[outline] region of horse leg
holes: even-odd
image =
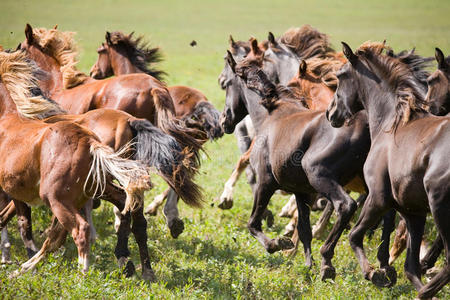
[[[170,190],[170,188],[167,188],[164,192],[156,196],[154,200],[149,204],[145,210],[145,214],[150,214],[148,215],[156,216],[157,212],[157,210],[164,202],[164,201],[167,197]]]
[[[311,227],[310,222],[310,208],[308,204],[311,202],[307,199],[312,197],[307,194],[296,194],[296,199],[298,215],[297,229],[299,238],[302,243],[304,248],[305,260],[305,265],[311,269],[313,263],[311,247],[312,235]]]
[[[294,246],[292,242],[289,238],[283,237],[272,239],[268,238],[262,231],[262,218],[271,197],[276,189],[273,183],[261,183],[257,182],[254,197],[254,201],[251,216],[248,223],[248,228],[252,236],[256,238],[264,247],[269,253],[273,253],[280,250],[285,250],[293,248]]]
[[[251,151],[251,147],[249,150],[240,157],[237,164],[230,177],[225,184],[223,192],[219,199],[220,203],[218,205],[219,208],[224,209],[228,209],[232,208],[233,204],[233,190],[235,185],[243,171],[246,169],[249,164],[249,151]]]
[[[366,231],[370,229],[373,225],[377,223],[381,217],[386,212],[387,208],[386,206],[379,203],[384,203],[384,199],[378,199],[369,194],[364,204],[357,222],[349,234],[349,238],[350,244],[359,262],[365,278],[372,281],[376,285],[382,287],[389,286],[391,283],[385,271],[386,270],[375,270],[370,264],[365,254],[363,243],[363,241]],[[380,193],[376,194],[380,196]]]
[[[97,238],[97,235],[95,227],[93,222],[92,213],[93,208],[94,204],[94,199],[92,198],[90,198],[86,203],[84,207],[84,213],[88,223],[89,223],[91,232],[90,233],[90,242],[91,244],[95,242]]]
[[[316,172],[320,172],[320,168],[308,168],[309,172],[307,172],[311,185],[322,195],[331,200],[337,215],[336,221],[332,229],[320,250],[322,256],[321,271],[321,276],[322,280],[329,279],[334,279],[336,274],[335,269],[332,264],[331,260],[334,255],[334,249],[343,231],[347,226],[350,220],[357,208],[357,204],[333,178],[326,178]]]
[[[126,277],[131,277],[135,272],[135,267],[132,261],[129,260],[130,252],[128,246],[128,242],[129,236],[131,232],[131,216],[129,212],[124,215],[120,212],[124,209],[125,200],[126,196],[125,192],[121,189],[107,182],[104,195],[101,197],[114,205],[115,223],[115,229],[117,237],[117,241],[114,253],[117,260],[119,268],[122,269]]]
[[[28,205],[21,201],[14,200],[14,204],[16,208],[16,213],[18,218],[17,223],[18,221],[18,226],[21,237],[24,244],[27,252],[28,258],[31,258],[38,250],[34,242],[32,232],[31,209]]]
[[[447,213],[450,211],[450,194],[448,188],[446,192],[440,191],[435,192],[434,189],[426,189],[428,191],[430,207],[433,217],[444,247],[446,256],[445,265],[437,275],[436,275],[419,291],[418,296],[421,299],[431,298],[450,281],[450,220]]]
[[[385,272],[387,276],[390,280],[389,287],[395,285],[397,279],[397,275],[395,269],[391,266],[389,261],[390,259],[389,251],[390,237],[395,228],[395,222],[396,212],[394,209],[390,209],[383,217],[383,223],[382,238],[381,236],[382,241],[378,249],[377,258],[380,264],[380,268]]]
[[[296,210],[296,211],[291,218],[289,222],[286,226],[285,229],[285,233],[284,231],[283,235],[288,237],[292,236],[294,232],[297,225],[298,219],[298,210]],[[295,245],[295,242],[294,243]]]
[[[1,231],[1,238],[0,249],[2,253],[1,262],[1,264],[8,264],[12,263],[10,253],[10,249],[11,245],[8,236],[7,227],[5,226]]]
[[[417,290],[419,290],[423,287],[423,283],[421,281],[421,272],[419,260],[420,251],[420,247],[425,226],[426,216],[407,215],[403,215],[405,220],[408,232],[408,238],[406,258],[404,268],[406,277],[410,280]]]
[[[151,267],[150,262],[149,253],[147,245],[147,238],[148,240],[147,231],[147,222],[144,216],[143,212],[143,208],[140,208],[135,211],[131,212],[132,221],[132,231],[139,248],[142,270],[142,278],[147,281],[154,282],[156,281],[156,277]]]
[[[16,211],[15,206],[13,201],[10,201],[6,207],[0,212],[0,229],[4,228],[12,218],[16,215]]]
[[[178,196],[174,190],[170,188],[165,206],[164,207],[163,212],[166,218],[166,222],[171,234],[173,238],[177,238],[184,230],[184,225],[183,221],[179,217],[179,213],[177,205],[178,205]]]
[[[422,274],[425,274],[429,269],[433,268],[438,258],[444,247],[442,239],[438,233],[438,235],[430,248],[427,252],[425,256],[421,260],[421,266]]]
[[[325,230],[328,223],[333,213],[334,209],[332,203],[328,200],[327,203],[323,211],[321,216],[317,222],[313,227],[312,230],[313,238],[318,238],[322,235]]]
[[[59,249],[66,239],[67,233],[65,229],[54,215],[52,218],[52,223],[48,230],[48,235],[41,248],[35,255],[26,262],[21,265],[20,269],[15,271],[8,277],[12,278],[16,277],[24,273],[34,269],[37,264],[45,258],[46,254],[52,251]]]
[[[400,255],[405,249],[406,247],[407,235],[408,233],[406,229],[406,224],[405,219],[401,218],[398,224],[392,248],[391,247],[390,253],[389,264],[392,264]]]
[[[280,217],[290,218],[294,216],[292,215],[297,211],[296,206],[296,204],[295,195],[291,195],[288,201],[283,207],[278,215]]]

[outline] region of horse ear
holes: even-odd
[[[128,37],[131,39],[135,32],[133,30],[129,35]]]
[[[436,48],[435,51],[435,56],[438,63],[438,69],[443,70],[447,69],[448,66],[447,66],[443,52],[438,48]]]
[[[233,48],[237,45],[236,44],[231,34],[229,36],[229,42],[231,47]]]
[[[111,45],[112,44],[111,40],[111,36],[110,32],[107,31],[105,35],[105,39],[108,45]]]
[[[27,23],[26,26],[25,31],[25,35],[28,43],[30,44],[32,43],[34,39],[33,34],[33,29],[30,24]]]
[[[270,44],[275,45],[273,46],[277,45],[276,39],[275,38],[272,32],[269,32],[268,36],[268,40]]]
[[[21,50],[21,44],[20,42],[16,48],[16,51]]]
[[[228,49],[227,52],[227,60],[228,64],[232,70],[233,72],[234,74],[235,72],[236,63],[230,51]]]
[[[343,46],[343,52],[346,57],[351,64],[352,62],[352,64],[356,62],[358,58],[357,57],[353,52],[349,45],[344,42],[341,42]]]
[[[59,24],[54,24],[56,25],[52,28],[55,30],[57,29],[58,25]]]
[[[260,55],[261,53],[261,52],[258,45],[258,41],[254,38],[252,38],[251,41],[251,51],[252,51],[254,55]]]
[[[301,78],[305,76],[306,75],[307,65],[305,60],[302,60],[299,66],[299,78]]]

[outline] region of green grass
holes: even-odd
[[[163,215],[148,218],[149,245],[153,267],[158,278],[158,283],[148,284],[135,277],[127,280],[119,275],[113,253],[116,238],[113,229],[112,206],[104,204],[95,212],[94,219],[100,237],[92,249],[92,265],[87,275],[81,275],[76,264],[76,249],[71,239],[67,240],[64,248],[53,254],[32,274],[27,274],[15,280],[8,279],[8,275],[27,258],[14,224],[11,224],[13,265],[0,267],[0,298],[26,298],[278,298],[395,298],[410,299],[417,294],[403,273],[404,255],[394,264],[400,275],[397,285],[389,289],[379,289],[363,279],[355,257],[349,246],[346,231],[338,244],[334,261],[337,271],[335,282],[321,282],[319,276],[321,240],[313,241],[313,254],[317,262],[310,272],[303,267],[304,259],[301,252],[292,260],[278,253],[269,256],[245,228],[252,206],[251,190],[243,179],[237,184],[234,207],[229,211],[220,211],[212,202],[220,195],[223,184],[229,175],[239,154],[234,137],[230,135],[206,146],[209,158],[205,157],[197,180],[203,188],[206,202],[203,210],[193,210],[181,203],[180,208],[187,230],[176,240],[172,239],[166,230]],[[398,1],[271,1],[267,0],[251,1],[115,1],[14,1],[2,0],[0,4],[0,44],[6,47],[14,47],[24,39],[23,30],[27,22],[36,27],[51,27],[58,23],[60,30],[76,31],[82,49],[80,69],[87,71],[97,58],[96,49],[104,39],[105,30],[120,30],[144,35],[154,44],[162,47],[166,60],[160,65],[169,75],[168,84],[185,84],[201,89],[220,111],[224,106],[224,93],[217,84],[217,77],[223,66],[223,56],[228,45],[227,40],[230,33],[237,39],[248,39],[251,35],[264,40],[269,30],[278,35],[290,27],[308,23],[329,34],[336,48],[342,39],[355,48],[366,40],[387,40],[390,45],[398,50],[415,46],[421,55],[433,55],[435,46],[439,46],[447,55],[450,51],[450,38],[449,1],[402,0]],[[35,208],[33,212],[35,237],[50,223],[46,208]],[[376,249],[381,234],[378,230],[372,239],[365,242],[372,263],[376,264]],[[287,220],[276,218],[274,229],[263,228],[271,238],[280,235]],[[146,196],[146,204],[166,187],[160,180],[155,178],[156,187]],[[278,212],[286,198],[276,194],[269,205],[273,211]],[[134,239],[130,239],[134,262],[139,263]],[[450,298],[450,289],[448,285],[437,295],[442,298]],[[199,46],[189,47],[191,40],[196,40]],[[313,222],[320,215],[312,213]]]

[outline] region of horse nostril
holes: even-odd
[[[329,111],[327,108],[326,113],[326,118],[329,122]]]

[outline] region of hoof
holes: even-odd
[[[288,250],[294,248],[295,246],[291,239],[286,237],[278,237],[280,238],[272,239],[267,250],[270,254],[282,250]]]
[[[392,272],[392,270],[382,269],[377,269],[372,271],[369,275],[369,279],[370,279],[372,283],[378,287],[389,287],[393,285],[390,278],[389,277],[389,272],[391,276],[394,276]],[[395,282],[396,280],[396,273],[394,269],[395,275]]]
[[[283,236],[291,238],[289,237],[293,237],[292,236],[294,232],[294,228],[290,226],[288,226],[290,227],[286,226],[285,231],[283,234]]]
[[[221,201],[218,206],[219,208],[224,210],[231,209],[233,206],[233,200],[227,200],[229,199],[225,200],[225,199]]]
[[[157,214],[157,207],[156,207],[151,204],[145,209],[144,213],[151,216],[156,216]]]
[[[274,218],[273,214],[270,210],[266,210],[264,214],[264,217],[266,221],[268,227],[272,227],[274,223]]]
[[[131,260],[129,260],[126,264],[122,271],[122,274],[124,274],[126,278],[132,277],[136,272],[135,266]]]
[[[168,225],[170,232],[170,233],[173,238],[177,238],[184,230],[184,223],[181,219],[177,218],[175,218],[170,221],[169,221]]]
[[[156,282],[156,276],[153,271],[152,269],[146,269],[148,268],[144,269],[143,268],[142,275],[142,279],[149,282]]]
[[[321,269],[320,273],[321,275],[321,280],[324,281],[328,279],[334,280],[336,276],[336,272],[334,267],[330,266],[323,266]]]

